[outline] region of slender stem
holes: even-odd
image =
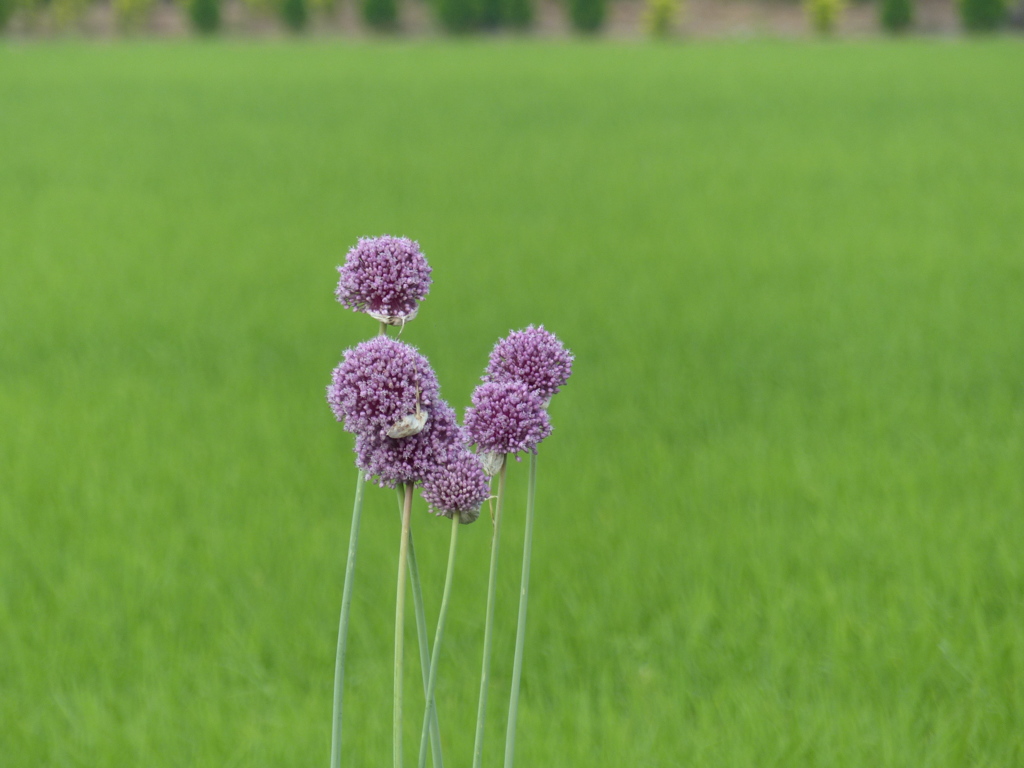
[[[523,557],[519,611],[514,658],[513,677],[506,736],[504,768],[513,768],[515,740],[526,624],[534,512],[534,505],[536,482],[537,454],[533,453],[530,460]]]
[[[331,768],[340,768],[343,691],[344,673],[349,617],[354,580],[354,575],[360,520],[364,495],[365,479],[362,472],[358,470],[347,559],[344,580],[336,658],[333,705]]]
[[[344,671],[347,646],[348,627],[353,587],[359,529],[365,486],[365,479],[362,471],[358,469],[354,503],[344,581],[337,648],[333,701],[331,768],[340,768],[341,760],[341,745]],[[382,322],[379,329],[379,335],[387,335],[387,325]]]
[[[442,598],[430,662],[428,684],[426,694],[426,705],[421,736],[418,768],[425,768],[429,728],[436,706],[434,700],[434,696],[438,672],[440,651],[453,578],[457,539],[460,526],[459,513],[455,512],[452,516],[452,527],[449,556]]]
[[[495,595],[496,589],[501,517],[505,492],[507,456],[502,459],[499,475],[499,484],[494,516],[492,541],[484,633],[484,643],[480,693],[478,707],[473,762],[473,768],[480,768],[482,761],[483,742],[486,712],[486,704],[490,670]]]
[[[402,768],[402,711],[403,679],[404,625],[404,617],[406,582],[406,570],[411,514],[411,507],[413,483],[406,483],[403,509],[402,528],[399,555],[396,603],[395,649],[394,664],[394,697],[393,742],[394,768]]]
[[[415,614],[424,692],[427,693],[430,659],[430,651],[428,646],[427,625],[422,589],[414,546],[414,539],[410,529],[408,564]],[[437,708],[433,705],[430,727],[430,741],[434,768],[443,768],[443,762]],[[400,488],[397,493],[399,517],[401,518],[404,504],[404,494]]]

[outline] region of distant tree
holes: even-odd
[[[570,19],[575,30],[587,33],[592,33],[597,31],[604,25],[606,5],[605,0],[569,0],[569,11]]]
[[[205,35],[216,33],[221,25],[220,0],[188,0],[188,16],[195,31]]]
[[[478,0],[476,12],[476,22],[482,29],[496,29],[504,23],[505,19],[505,8],[506,0]]]
[[[333,17],[337,14],[339,3],[335,0],[308,0],[307,4],[310,13],[319,13],[329,17]]]
[[[0,32],[16,13],[22,23],[29,32],[37,31],[42,16],[50,4],[49,0],[0,0]]]
[[[282,20],[286,27],[294,32],[301,32],[307,27],[309,19],[309,14],[306,0],[281,0],[279,11]]]
[[[964,27],[971,32],[987,32],[996,30],[1005,22],[1007,15],[1007,8],[1004,0],[960,0],[959,5],[960,14]]]
[[[1007,18],[1008,25],[1019,30],[1024,28],[1024,0],[1021,0],[1017,2],[1016,8],[1008,7]]]
[[[834,31],[844,6],[843,0],[804,0],[804,7],[805,13],[812,27],[818,34],[829,35]]]
[[[113,0],[112,4],[118,28],[123,32],[130,32],[142,27],[152,10],[155,0]]]
[[[88,8],[89,0],[51,0],[50,4],[53,10],[53,18],[59,28],[68,28],[76,26],[80,20],[85,14]]]
[[[655,38],[667,38],[672,32],[672,28],[680,13],[680,0],[647,0],[644,18],[645,27],[650,35]]]
[[[435,0],[435,11],[439,22],[446,31],[457,34],[470,31],[476,25],[478,17],[478,10],[474,0]]]
[[[14,0],[0,0],[0,33],[4,30],[14,9]]]
[[[892,33],[898,33],[906,31],[912,25],[914,13],[913,0],[880,0],[879,13],[881,23],[884,29]]]
[[[526,29],[532,26],[534,18],[534,12],[532,0],[507,0],[505,11],[505,20],[509,26],[520,29]]]
[[[361,10],[364,21],[370,26],[378,30],[389,30],[397,27],[398,15],[397,0],[362,0]]]

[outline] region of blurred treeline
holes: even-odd
[[[385,33],[402,30],[407,12],[450,34],[505,31],[524,32],[547,24],[553,13],[560,14],[564,26],[584,35],[598,33],[609,24],[609,0],[0,0],[0,33],[31,37],[66,32],[91,34],[98,29],[127,35],[176,33],[188,30],[200,35],[212,35],[225,30],[307,32],[311,29],[346,30],[355,28]],[[806,28],[826,37],[836,32],[849,3],[875,6],[878,26],[894,35],[915,31],[917,3],[942,0],[618,0],[619,4],[633,8],[632,16],[652,37],[665,38],[683,34],[687,2],[765,5],[801,4]],[[972,33],[990,32],[1006,28],[1024,29],[1024,0],[948,0],[955,9],[961,30]]]

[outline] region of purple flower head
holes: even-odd
[[[377,478],[378,485],[392,487],[405,482],[420,483],[433,474],[455,449],[461,447],[461,435],[454,410],[443,400],[437,399],[422,431],[409,437],[393,438],[379,432],[358,433],[356,441],[356,464],[365,475]]]
[[[538,443],[550,434],[552,430],[543,397],[521,381],[501,381],[481,383],[472,394],[472,406],[466,410],[465,429],[467,441],[478,446],[479,451],[486,453],[508,454],[523,451],[535,452]]]
[[[437,378],[428,361],[412,346],[385,336],[378,336],[344,352],[343,361],[333,370],[331,383],[327,388],[327,400],[338,421],[343,421],[345,430],[362,435],[382,438],[406,417],[426,414],[427,425],[434,416],[434,405],[439,402],[439,386]]]
[[[479,516],[480,507],[490,494],[490,485],[479,458],[463,447],[458,450],[451,451],[445,461],[439,465],[435,469],[423,482],[422,496],[436,514],[442,514],[448,517],[458,514],[462,525],[474,522]]]
[[[523,330],[511,332],[506,338],[499,341],[492,350],[484,377],[485,381],[494,382],[514,380],[524,382],[544,400],[549,400],[567,381],[571,373],[574,357],[554,335],[543,328],[531,326]]]
[[[415,316],[419,302],[429,293],[431,269],[417,242],[404,238],[385,235],[377,238],[362,238],[347,254],[345,264],[339,267],[340,279],[335,293],[338,301],[345,307],[366,313],[378,320],[394,325],[403,324]]]

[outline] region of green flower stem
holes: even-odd
[[[489,680],[495,596],[496,590],[501,517],[505,492],[507,460],[507,455],[502,460],[499,476],[499,484],[493,523],[493,530],[484,633],[484,643],[480,693],[478,707],[473,762],[473,768],[480,768],[482,763],[483,742],[486,714],[486,703]]]
[[[404,628],[404,617],[406,582],[406,569],[410,528],[412,493],[413,487],[412,483],[405,483],[405,489],[399,557],[396,602],[395,646],[394,659],[394,690],[393,745],[394,768],[402,768],[402,726],[403,680]]]
[[[359,470],[357,477],[355,497],[344,581],[336,659],[333,706],[331,768],[340,768],[343,692],[344,672],[349,618],[354,579],[357,546],[365,483],[363,473]]]
[[[531,454],[528,485],[525,530],[519,611],[514,659],[512,686],[506,735],[504,768],[513,768],[515,740],[526,624],[534,510],[536,482],[537,454]]]
[[[453,578],[454,566],[457,542],[460,525],[460,514],[456,511],[452,516],[452,530],[451,534],[449,556],[442,599],[430,662],[427,690],[425,698],[426,702],[421,737],[418,768],[425,768],[429,727],[436,710],[434,696],[438,672],[440,651]]]
[[[331,768],[340,768],[341,760],[341,739],[344,672],[349,618],[354,579],[354,575],[359,529],[365,486],[365,479],[362,471],[357,469],[357,480],[349,543],[344,580],[337,649],[333,702]],[[382,322],[379,328],[379,335],[387,335],[387,325]]]
[[[410,530],[408,565],[412,590],[424,691],[427,693],[430,661],[430,651],[428,646],[426,617],[421,584],[415,552],[413,535]],[[434,768],[443,768],[443,762],[438,717],[435,703],[430,722],[430,741]],[[401,489],[397,489],[399,518],[401,518],[404,502],[404,495]]]

